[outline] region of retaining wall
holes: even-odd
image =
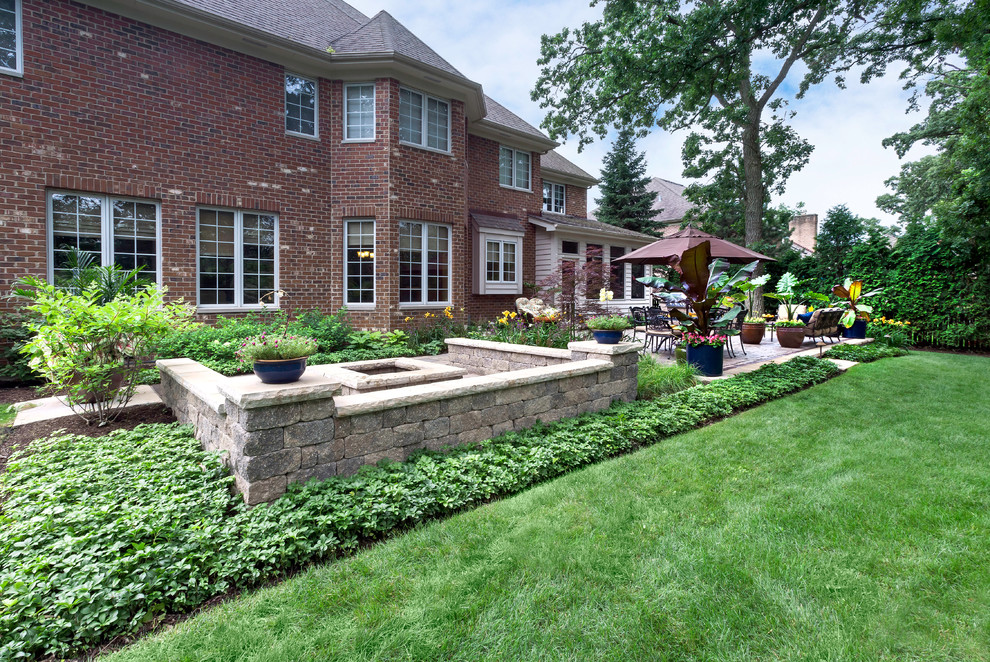
[[[616,401],[632,401],[636,394],[638,344],[602,345],[592,342],[571,343],[568,350],[553,350],[465,339],[449,339],[450,362],[480,375],[453,380],[342,396],[340,381],[333,378],[332,366],[311,366],[300,381],[289,385],[262,385],[253,374],[227,378],[189,359],[159,360],[164,399],[181,422],[193,425],[204,449],[225,451],[237,488],[249,505],[271,501],[282,495],[290,483],[353,474],[361,466],[387,458],[402,461],[419,448],[435,449],[479,442],[506,432],[606,408]],[[496,372],[503,364],[514,367]]]

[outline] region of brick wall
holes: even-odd
[[[588,189],[581,187],[568,184],[565,188],[565,208],[568,215],[574,216],[582,218],[587,218],[588,208]]]

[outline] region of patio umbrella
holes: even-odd
[[[615,260],[634,264],[655,265],[670,264],[679,258],[685,251],[706,241],[710,242],[710,254],[712,258],[722,258],[731,263],[748,263],[755,260],[774,261],[772,258],[688,226],[687,228],[644,247],[631,252]]]

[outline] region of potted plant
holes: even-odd
[[[765,334],[766,326],[766,320],[762,317],[747,316],[744,320],[740,334],[741,341],[748,344],[760,344]],[[755,294],[757,289],[768,282],[770,275],[765,273],[763,276],[743,281],[736,285],[737,290],[746,295],[747,309],[751,314],[755,307]]]
[[[786,311],[785,319],[776,321],[775,328],[778,341],[781,347],[790,348],[798,348],[803,344],[805,337],[805,324],[796,319],[796,310],[805,301],[796,293],[795,288],[799,283],[792,273],[788,272],[783,274],[778,282],[776,293],[767,294],[768,297],[781,301]]]
[[[839,322],[847,328],[844,334],[845,338],[857,338],[861,339],[866,337],[866,330],[873,308],[869,306],[858,303],[860,299],[873,296],[882,293],[882,288],[863,294],[862,290],[863,284],[861,280],[854,281],[848,277],[842,285],[834,286],[832,292],[838,297],[845,300],[848,307]]]
[[[591,329],[596,341],[601,344],[616,344],[620,342],[624,330],[628,329],[631,325],[626,317],[617,315],[592,317],[586,321],[587,328]]]
[[[688,331],[684,335],[684,341],[686,345],[686,355],[687,363],[693,366],[704,376],[712,377],[721,375],[723,371],[723,348],[727,340],[727,336],[716,333],[703,334]]]
[[[238,358],[243,362],[252,364],[254,372],[263,383],[272,384],[282,384],[295,382],[302,376],[306,369],[307,358],[317,351],[317,342],[309,337],[290,335],[286,333],[270,335],[266,332],[259,335],[246,338],[237,353]]]

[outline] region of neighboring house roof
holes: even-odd
[[[170,0],[175,4],[181,5],[284,38],[305,46],[323,51],[335,40],[369,21],[368,17],[341,0],[280,0],[276,3],[269,0]]]
[[[650,243],[657,241],[655,237],[595,220],[545,212],[539,216],[530,215],[529,221],[544,228],[555,230],[560,229],[565,230],[570,229],[582,233],[621,237],[638,240],[644,243]]]
[[[552,176],[548,179],[560,179],[564,183],[572,183],[581,186],[590,187],[595,185],[600,181],[555,151],[552,150],[541,156],[541,171],[558,177]]]
[[[472,211],[470,214],[473,221],[478,227],[483,228],[517,232],[525,232],[525,228],[520,221],[516,218],[504,216],[497,216],[490,214]]]
[[[646,187],[648,192],[657,192],[658,196],[653,206],[657,213],[654,217],[654,221],[664,224],[678,222],[683,219],[688,210],[695,206],[684,195],[685,185],[654,176]]]
[[[453,75],[463,77],[463,75],[387,12],[381,10],[373,18],[344,35],[336,39],[330,44],[336,54],[391,53],[402,55],[444,71]]]

